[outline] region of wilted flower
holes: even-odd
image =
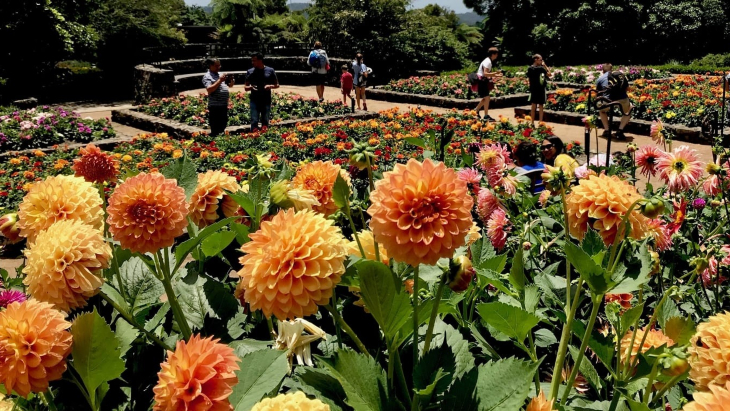
[[[689,375],[698,390],[705,390],[713,385],[724,385],[730,382],[730,360],[727,355],[730,350],[730,313],[726,312],[709,317],[708,321],[699,324],[694,335],[691,339],[688,348],[689,360],[691,367]]]
[[[718,268],[718,260],[713,256],[707,259],[707,267],[701,270],[700,278],[706,288],[707,287],[722,283],[727,280],[725,277],[719,275]]]
[[[72,335],[67,331],[71,324],[65,318],[64,314],[54,308],[49,304],[32,299],[24,302],[13,302],[0,312],[0,380],[4,384],[6,392],[14,392],[26,398],[30,392],[40,393],[48,390],[49,382],[60,379],[66,370],[66,357],[71,353]]]
[[[502,250],[506,243],[508,235],[511,230],[511,224],[505,213],[501,208],[497,208],[491,215],[487,223],[487,233],[494,248],[498,250]]]
[[[282,208],[293,208],[297,211],[308,209],[313,209],[313,207],[321,205],[315,196],[313,191],[295,187],[288,180],[281,180],[271,185],[270,192],[270,196],[271,202]]]
[[[235,354],[232,348],[212,338],[203,338],[199,335],[193,335],[189,341],[178,341],[174,352],[168,351],[166,361],[161,364],[161,370],[158,374],[158,382],[153,390],[155,394],[154,411],[213,410],[228,410],[232,409],[228,399],[232,392],[232,388],[238,381],[235,371],[239,370],[239,359]]]
[[[166,179],[163,175],[158,173],[148,174],[143,172],[126,180],[116,188],[109,200],[109,204],[107,209],[109,229],[115,240],[119,241],[122,247],[134,252],[147,253],[154,253],[162,248],[173,245],[175,238],[181,235],[187,225],[188,204],[183,188],[179,187],[175,179]]]
[[[75,159],[72,167],[77,177],[83,177],[87,182],[98,183],[111,182],[116,181],[119,170],[118,162],[113,156],[103,152],[94,144],[90,144],[79,150],[80,158]]]
[[[458,179],[454,170],[447,167],[442,163],[427,159],[422,163],[411,158],[406,165],[396,164],[393,171],[384,173],[384,177],[375,184],[376,188],[370,195],[371,205],[367,211],[372,217],[370,225],[376,241],[383,244],[391,258],[415,266],[422,264],[435,264],[439,258],[451,257],[456,249],[466,244],[466,236],[472,226],[471,210],[473,203],[465,182]]]
[[[281,211],[269,221],[262,222],[259,231],[250,234],[251,241],[243,245],[241,249],[246,254],[239,259],[243,267],[239,272],[240,280],[245,291],[245,297],[252,310],[261,309],[267,317],[273,314],[280,320],[300,318],[317,312],[317,305],[326,304],[332,295],[332,291],[345,270],[344,261],[347,255],[347,242],[339,229],[321,215],[308,210],[296,212],[290,209],[285,211]]]
[[[482,187],[479,192],[477,199],[477,213],[482,221],[486,222],[489,218],[494,210],[501,207],[500,201],[496,195],[488,188]]]
[[[290,370],[292,365],[293,357],[296,356],[298,365],[303,365],[314,366],[312,361],[310,344],[320,339],[326,339],[326,334],[323,330],[307,320],[299,318],[289,321],[278,321],[278,334],[277,334],[274,347],[279,350],[288,350],[287,354]],[[304,334],[305,330],[308,334]]]
[[[17,225],[18,217],[17,213],[10,213],[0,217],[0,236],[4,237],[11,243],[16,243],[22,240],[20,234],[21,230],[18,224]]]
[[[687,146],[680,146],[671,153],[665,153],[657,162],[657,169],[661,177],[667,185],[669,190],[673,192],[680,192],[688,190],[694,187],[698,182],[702,175],[702,168],[701,163],[697,158],[697,152]]]
[[[301,391],[294,392],[296,393],[280,394],[273,398],[265,398],[256,404],[251,409],[251,411],[330,411],[330,407],[317,399],[310,399]]]

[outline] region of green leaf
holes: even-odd
[[[591,361],[581,361],[581,363],[579,371],[586,379],[594,389],[599,392],[602,388],[602,381]],[[569,346],[570,353],[574,364],[576,359],[578,356],[578,348],[572,345]]]
[[[177,185],[181,187],[185,190],[187,200],[189,201],[197,186],[198,177],[196,164],[184,154],[184,156],[159,171],[167,178],[177,180]]]
[[[683,317],[682,313],[674,302],[671,298],[667,298],[664,303],[660,308],[657,315],[657,321],[662,329],[664,329],[668,320],[674,317]]]
[[[631,411],[651,411],[649,407],[646,405],[640,402],[634,400],[625,396],[624,397],[628,404]]]
[[[474,267],[479,268],[488,260],[492,258],[498,256],[496,252],[490,241],[486,241],[484,237],[476,241],[471,247],[473,262]],[[500,272],[503,270],[494,270]]]
[[[225,249],[236,237],[236,233],[232,231],[220,231],[212,234],[203,240],[201,244],[201,248],[203,252],[206,256],[211,257],[217,255]]]
[[[399,279],[391,272],[390,268],[380,262],[368,260],[361,260],[355,264],[360,280],[361,294],[366,305],[386,336],[391,339],[396,333],[411,317],[412,308],[409,295],[403,290],[403,286]]]
[[[238,383],[233,387],[233,391],[229,398],[230,403],[235,411],[248,411],[268,393],[277,388],[288,371],[288,366],[285,351],[275,350],[270,350],[261,350],[249,353],[241,358],[240,370],[235,373],[238,378]]]
[[[493,270],[477,268],[476,272],[481,284],[482,279],[487,283],[492,285],[500,291],[511,296],[513,292],[510,290],[502,279],[501,275]]]
[[[673,317],[668,320],[663,328],[665,335],[673,340],[678,345],[682,345],[687,344],[695,333],[696,328],[694,322],[689,318]]]
[[[330,372],[334,378],[338,380],[345,392],[347,397],[346,403],[356,411],[368,411],[385,410],[387,405],[387,385],[385,371],[373,358],[347,349],[341,349],[333,359],[318,357],[324,369]]]
[[[114,303],[122,312],[124,314],[131,317],[132,315],[129,307],[127,302],[117,290],[107,282],[102,285],[101,292],[114,302]]]
[[[545,348],[558,343],[558,341],[556,337],[550,330],[546,329],[539,329],[534,333],[535,341],[536,346],[540,347]]]
[[[137,257],[133,257],[121,265],[120,270],[121,279],[128,297],[128,301],[133,315],[137,315],[139,312],[151,307],[162,304],[160,298],[164,293],[164,288],[162,284],[151,272],[141,258]]]
[[[607,251],[605,244],[602,239],[598,232],[592,229],[588,229],[581,243],[581,248],[590,256],[598,255],[606,251]]]
[[[96,390],[104,383],[119,378],[125,370],[125,364],[121,357],[121,352],[119,341],[105,320],[95,311],[78,315],[71,326],[71,333],[73,337],[73,346],[72,351],[73,367],[78,374],[94,404],[96,397]]]
[[[223,219],[207,227],[199,232],[197,236],[183,242],[175,248],[175,259],[176,263],[173,272],[176,272],[183,263],[187,256],[198,244],[209,236],[215,233],[220,229],[230,223],[240,218],[241,217],[235,216]]]
[[[449,346],[444,343],[431,349],[420,358],[413,373],[414,388],[419,394],[430,398],[433,394],[437,395],[446,391],[451,384],[451,378],[444,378],[454,375],[456,367],[455,358]]]
[[[338,380],[325,370],[309,367],[297,367],[294,372],[293,379],[295,383],[293,387],[313,396],[329,405],[331,411],[341,411],[345,405],[347,396]]]
[[[524,308],[529,312],[533,314],[536,312],[540,299],[539,287],[535,284],[531,284],[524,288]]]
[[[594,293],[598,295],[606,293],[614,284],[607,278],[607,274],[605,269],[597,264],[584,250],[570,241],[566,241],[564,247],[566,257]]]
[[[445,362],[440,366],[446,371],[454,373],[455,377],[460,377],[475,366],[475,362],[474,358],[469,349],[469,343],[457,329],[441,320],[437,316],[434,327],[432,342],[432,347],[439,347],[445,344],[454,360],[454,368],[449,368]],[[423,343],[418,343],[421,348],[423,348]],[[425,328],[421,331],[425,334]]]
[[[622,335],[626,333],[636,322],[641,316],[644,308],[644,304],[643,303],[633,307],[629,309],[621,315],[620,328]]]
[[[247,338],[246,339],[234,341],[228,344],[234,351],[237,356],[241,358],[250,353],[263,350],[271,350],[272,340],[264,341]]]
[[[338,207],[345,210],[349,210],[349,202],[351,191],[349,186],[339,173],[334,184],[332,191],[332,196],[335,203]]]
[[[510,282],[515,289],[519,291],[523,291],[527,280],[525,276],[524,270],[523,247],[518,247],[517,251],[516,251],[512,260],[512,266],[510,270],[510,274],[509,278]]]
[[[426,144],[424,140],[419,138],[411,137],[407,137],[409,138],[404,138],[403,141],[412,145],[422,148],[426,149]]]
[[[230,228],[232,231],[236,233],[236,240],[241,246],[249,241],[249,235],[250,231],[248,227],[242,224],[237,223],[233,222],[235,223],[231,223]]]
[[[478,312],[484,321],[499,331],[519,342],[523,342],[531,329],[539,323],[539,318],[521,308],[510,305],[500,302],[494,302],[490,303],[484,303],[477,306]]]
[[[227,191],[227,193],[238,205],[242,207],[247,214],[252,217],[255,215],[255,202],[252,197],[252,193],[241,192],[231,192]]]
[[[213,279],[208,279],[203,286],[204,293],[213,313],[220,318],[226,320],[235,315],[240,305],[238,301],[230,290],[226,286],[225,284]]]
[[[131,348],[131,344],[137,339],[139,333],[137,329],[124,320],[120,318],[115,322],[115,333],[116,337],[120,343],[120,355],[124,356],[129,349]]]
[[[180,280],[174,282],[173,285],[175,290],[178,295],[178,301],[188,323],[192,328],[199,329],[203,327],[205,317],[212,312],[212,308],[205,293],[204,288],[206,281],[204,277],[199,277],[195,284],[190,285]]]
[[[649,281],[651,274],[652,259],[648,251],[648,247],[642,245],[638,253],[638,257],[640,268],[637,267],[637,264],[632,264],[627,272],[619,271],[618,267],[616,272],[622,274],[616,276],[613,280],[619,284],[611,289],[611,292],[616,294],[627,293],[632,293],[640,289],[642,285]]]

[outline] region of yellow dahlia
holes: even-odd
[[[103,228],[103,217],[102,200],[96,187],[91,183],[85,181],[81,178],[72,176],[62,175],[47,178],[43,181],[33,184],[20,205],[18,214],[21,236],[27,237],[29,241],[33,242],[38,234],[49,227],[55,222],[63,220],[78,220],[88,224],[98,229]]]
[[[328,216],[336,212],[338,208],[334,201],[332,194],[333,188],[338,175],[341,175],[350,186],[350,178],[348,174],[338,166],[329,161],[325,162],[320,161],[316,161],[301,166],[292,180],[292,183],[295,188],[312,191],[319,204],[311,207],[316,211]]]
[[[110,246],[105,243],[102,233],[97,229],[76,220],[60,221],[38,234],[35,242],[23,252],[27,260],[23,272],[26,276],[23,282],[28,286],[28,293],[37,300],[53,304],[57,309],[68,312],[74,309],[86,306],[88,299],[97,294],[104,282],[102,272],[109,264],[112,254]]]
[[[684,411],[730,411],[730,382],[726,382],[725,384],[719,385],[712,384],[708,388],[710,392],[694,392],[693,397],[694,401],[688,403],[681,409]]]
[[[292,394],[280,394],[273,398],[266,398],[254,405],[251,409],[251,411],[329,411],[331,407],[317,399],[309,399],[303,392],[299,391]]]
[[[390,258],[415,266],[422,264],[434,265],[441,257],[451,258],[456,249],[466,244],[467,235],[472,227],[471,209],[474,204],[465,181],[459,179],[455,171],[441,163],[427,159],[422,163],[412,158],[406,165],[396,164],[394,170],[384,173],[383,179],[379,180],[370,197],[372,203],[367,212],[372,216],[370,227],[377,242],[382,244],[388,250]]]
[[[365,252],[365,259],[376,260],[374,241],[372,232],[368,230],[363,230],[358,233],[358,238]],[[353,256],[362,257],[360,250],[356,241],[354,240],[348,243],[348,253]],[[381,262],[385,264],[389,264],[389,259],[387,251],[382,244],[378,244]]]
[[[525,411],[551,411],[553,408],[553,404],[554,400],[549,400],[551,401],[546,400],[545,396],[543,391],[541,390],[538,396],[532,398]]]
[[[239,359],[234,353],[233,349],[211,337],[202,339],[199,335],[193,335],[187,343],[182,340],[177,342],[175,352],[167,352],[167,361],[161,364],[161,370],[158,374],[158,382],[153,390],[155,394],[154,411],[218,410],[233,410],[227,398],[232,394],[232,387],[239,382],[235,373],[239,368]]]
[[[170,246],[174,243],[174,239],[182,234],[187,224],[188,205],[186,201],[185,192],[174,179],[166,179],[162,174],[156,173],[151,174],[142,173],[128,179],[116,188],[109,200],[107,221],[109,229],[115,240],[119,241],[122,247],[140,253],[155,252],[162,248]]]
[[[266,316],[274,315],[280,320],[299,318],[316,313],[318,309],[317,305],[326,304],[345,270],[344,261],[348,253],[348,242],[333,221],[325,219],[322,215],[309,210],[295,211],[291,209],[281,211],[270,220],[263,222],[257,232],[250,234],[250,241],[242,246],[241,250],[246,254],[239,259],[243,267],[238,273],[245,293],[245,299],[253,310],[261,309]]]
[[[49,382],[60,379],[66,368],[65,360],[71,351],[72,335],[67,331],[71,324],[65,320],[65,315],[49,304],[32,299],[24,302],[14,302],[0,313],[0,380],[4,385],[7,392],[15,392],[24,397],[31,392],[45,392],[48,388]]]
[[[645,328],[637,330],[632,347],[630,347],[633,334],[633,330],[628,331],[621,340],[621,357],[622,363],[626,362],[629,356],[631,363],[635,363],[637,354],[643,353],[653,347],[657,348],[665,345],[669,347],[675,345],[675,342],[661,331],[656,329],[649,330],[643,345],[641,345],[642,340],[646,332]]]
[[[219,204],[221,204],[220,211],[226,218],[237,214],[238,204],[227,195],[225,191],[236,192],[242,190],[236,179],[236,178],[218,170],[210,170],[206,172],[198,174],[198,184],[191,198],[190,205],[190,215],[193,222],[199,227],[205,227],[214,223],[219,219]],[[226,207],[222,207],[223,203],[228,203]]]
[[[586,179],[582,179],[573,189],[566,199],[570,234],[576,238],[582,240],[589,226],[597,230],[607,245],[613,244],[616,239],[623,217],[634,202],[641,198],[635,187],[615,176],[608,177],[603,175],[591,175]],[[639,212],[636,206],[629,217],[631,229],[630,236],[636,239],[642,239],[649,233],[648,219]]]
[[[118,162],[112,155],[102,152],[98,147],[93,144],[89,144],[86,148],[81,148],[79,152],[81,157],[74,160],[73,169],[77,177],[83,177],[86,181],[94,183],[99,183],[116,181],[119,170],[119,166]]]
[[[688,348],[689,360],[691,367],[689,376],[694,382],[698,389],[703,390],[712,384],[725,385],[730,379],[730,313],[726,312],[712,316],[705,322],[699,324]]]

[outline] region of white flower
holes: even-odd
[[[275,343],[274,348],[280,350],[287,350],[290,372],[292,364],[293,357],[296,356],[298,365],[304,365],[313,366],[310,344],[320,339],[326,339],[326,333],[321,329],[307,320],[299,318],[292,321],[278,321],[278,333]],[[304,334],[305,331],[310,334]]]

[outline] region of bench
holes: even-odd
[[[290,85],[310,85],[312,80],[310,71],[302,71],[283,70],[275,72],[280,83]],[[179,93],[183,91],[199,89],[203,88],[202,79],[205,73],[194,73],[190,74],[175,75],[175,84],[176,92]],[[246,71],[222,71],[225,73],[233,76],[237,85],[241,85],[245,82]]]

